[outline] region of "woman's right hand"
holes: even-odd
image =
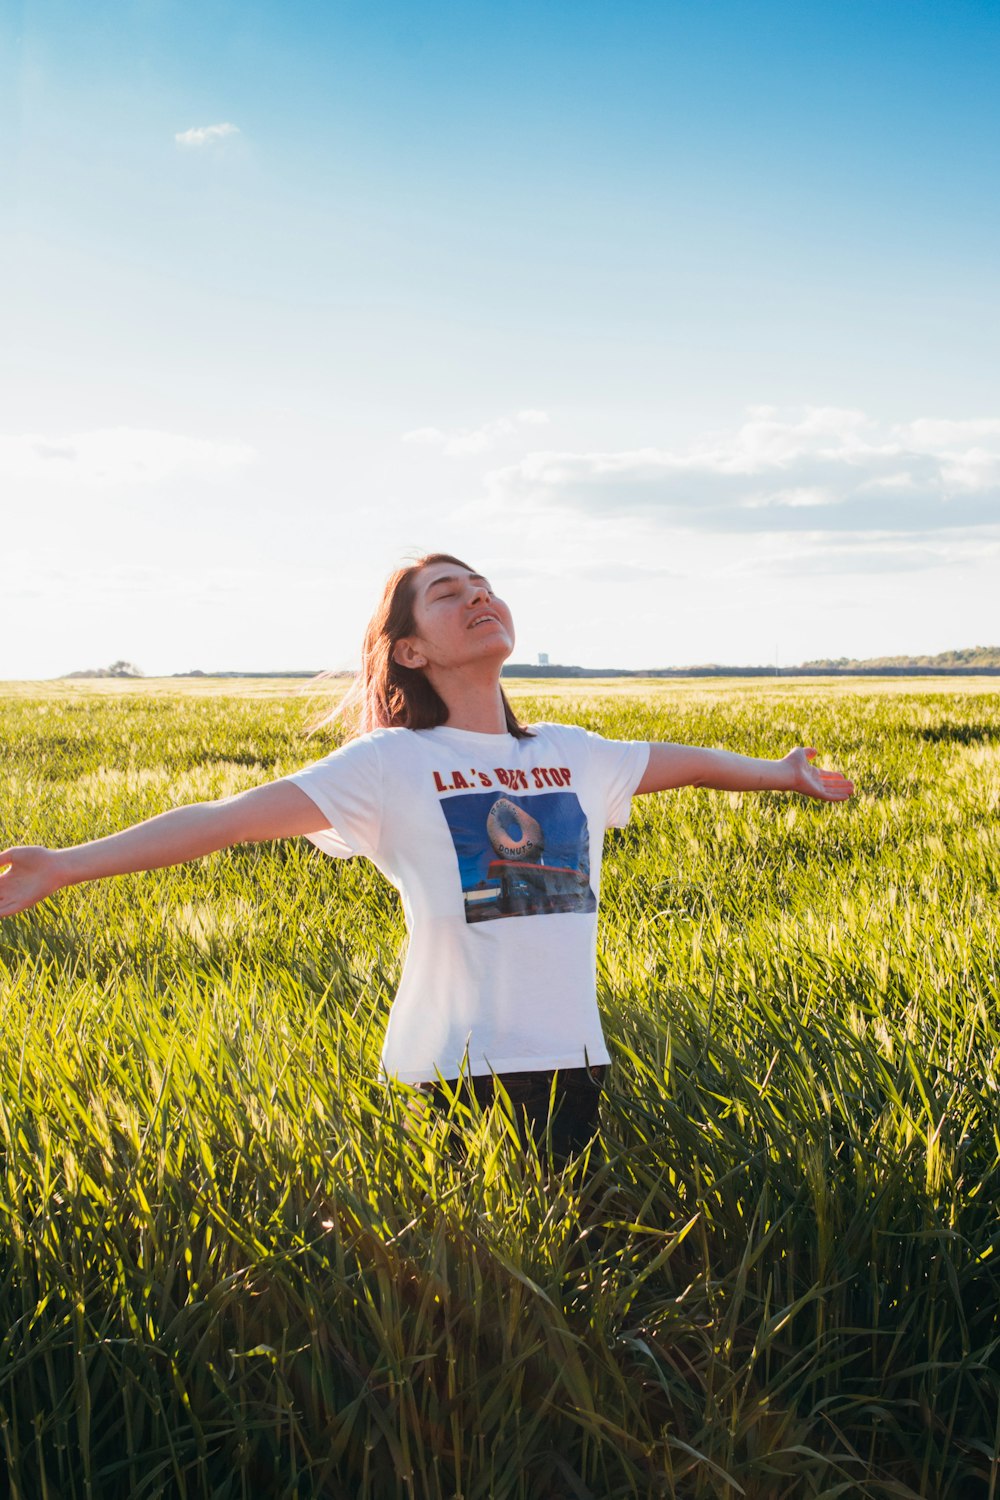
[[[40,846],[24,846],[7,849],[0,854],[0,918],[11,916],[28,909],[60,889],[65,882],[60,878],[61,869],[59,852]]]

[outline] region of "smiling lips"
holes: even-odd
[[[495,614],[489,613],[480,615],[470,622],[469,629],[475,628],[481,624],[491,622],[501,624],[499,618]]]

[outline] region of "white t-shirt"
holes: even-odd
[[[309,837],[323,852],[338,857],[367,855],[401,893],[409,940],[402,978],[390,1015],[382,1056],[385,1073],[407,1083],[478,1074],[577,1067],[609,1061],[596,1001],[596,921],[604,831],[628,822],[632,795],[648,764],[648,743],[611,741],[576,726],[539,723],[527,739],[441,727],[429,730],[387,729],[371,732],[287,778],[312,798],[330,827]]]

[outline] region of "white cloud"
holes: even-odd
[[[178,568],[160,566],[155,563],[126,561],[105,566],[75,565],[64,560],[56,563],[35,548],[22,548],[5,558],[10,575],[7,587],[12,598],[53,603],[61,611],[82,605],[90,609],[129,603],[135,597],[167,604],[181,599],[198,605],[257,595],[274,584],[274,573],[270,570],[211,565]]]
[[[209,476],[224,473],[252,462],[256,456],[255,450],[246,444],[219,442],[151,429],[120,427],[67,434],[0,434],[0,479],[16,482],[42,481],[46,484],[107,487],[155,484],[174,477]]]
[[[756,406],[736,431],[705,435],[686,448],[649,447],[609,452],[537,451],[486,476],[487,491],[506,512],[511,504],[621,518],[641,516],[696,532],[914,533],[948,528],[1000,526],[1000,420],[945,422],[926,419],[884,428],[860,411],[813,407],[792,414]]]
[[[920,572],[944,569],[967,569],[1000,559],[1000,541],[984,541],[982,537],[956,539],[931,536],[900,537],[860,535],[835,538],[769,538],[767,545],[774,550],[759,551],[733,562],[721,571],[725,577],[799,577],[844,574],[872,575]]]
[[[177,145],[183,148],[200,148],[239,133],[239,127],[229,121],[202,127],[195,127],[175,134],[174,138]]]
[[[919,419],[911,423],[898,425],[893,430],[901,442],[941,449],[967,448],[970,443],[977,440],[996,443],[1000,442],[1000,418],[963,420]]]
[[[402,441],[438,448],[446,457],[467,456],[486,451],[500,441],[517,434],[519,427],[546,425],[549,420],[547,413],[536,409],[524,409],[511,416],[502,416],[473,429],[456,429],[447,431],[434,427],[422,427],[402,434]]]

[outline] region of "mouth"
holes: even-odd
[[[474,629],[483,624],[492,623],[501,624],[499,617],[491,613],[484,613],[474,618],[469,624],[468,629]]]

